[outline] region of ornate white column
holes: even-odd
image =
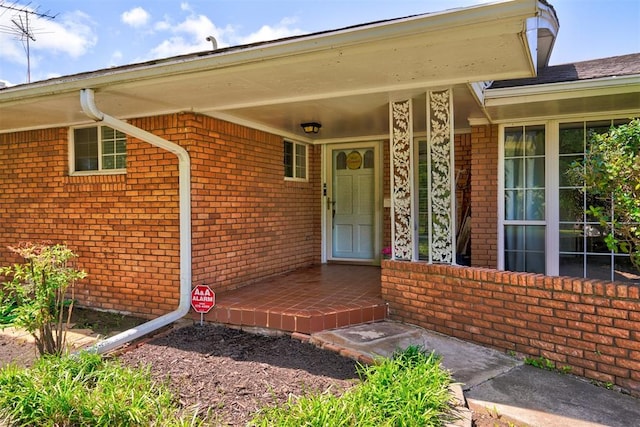
[[[413,132],[412,99],[390,102],[390,125],[391,133],[390,137],[391,173],[391,197],[392,259],[397,260],[413,260],[413,255],[415,238],[413,212],[413,181],[412,177],[413,165]]]
[[[452,92],[450,88],[442,91],[427,91],[427,120],[429,201],[429,263],[455,263],[455,191],[454,158],[453,113]]]

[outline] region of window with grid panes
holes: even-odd
[[[603,225],[586,212],[590,206],[601,207],[610,212],[610,217],[615,219],[615,214],[609,201],[597,197],[586,190],[581,182],[572,182],[566,172],[574,162],[582,162],[590,147],[592,134],[605,134],[613,126],[627,123],[629,120],[600,120],[594,121],[559,123],[559,144],[558,157],[559,179],[558,201],[559,213],[559,258],[558,273],[563,276],[580,277],[616,281],[638,281],[638,276],[627,254],[615,253],[608,249],[605,238],[611,230],[611,224]]]
[[[79,128],[73,129],[73,149],[72,172],[96,172],[107,171],[111,172],[124,171],[126,168],[126,134],[112,128],[105,126],[92,126],[94,127]]]
[[[587,213],[589,206],[595,206],[610,210],[610,218],[616,218],[609,202],[589,193],[581,182],[575,182],[567,172],[573,164],[582,162],[590,147],[591,136],[595,133],[606,133],[613,126],[628,123],[627,119],[586,121],[570,120],[560,121],[552,120],[543,125],[506,126],[502,139],[502,180],[501,191],[503,202],[500,224],[502,235],[500,246],[502,257],[501,268],[511,271],[523,271],[574,277],[581,277],[605,280],[640,282],[640,277],[633,267],[627,254],[613,252],[606,247],[605,238],[612,227],[601,224]]]
[[[284,140],[284,174],[285,178],[299,180],[307,180],[307,165],[308,161],[307,148],[305,144],[298,143]]]
[[[545,125],[505,127],[503,152],[504,172],[503,180],[504,186],[504,214],[503,227],[504,269],[511,271],[522,271],[540,273],[545,273],[546,268],[545,253],[546,242],[545,201],[546,194],[545,181]]]

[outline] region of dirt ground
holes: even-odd
[[[22,365],[30,365],[37,356],[37,352],[35,344],[18,339],[13,338],[6,335],[0,334],[0,367],[1,367],[9,363],[18,363]]]
[[[76,308],[72,311],[72,315],[70,327],[75,330],[86,330],[85,333],[92,333],[102,337],[110,336],[122,331],[129,329],[146,321],[139,318],[115,313],[99,311],[81,308]],[[13,362],[17,363],[23,366],[30,366],[38,356],[37,350],[33,340],[28,333],[24,331],[18,334],[4,330],[0,330],[0,367],[8,363]],[[4,326],[0,324],[0,328]]]
[[[169,335],[156,339],[119,356],[125,363],[135,365],[150,365],[153,373],[160,378],[170,378],[170,383],[183,405],[198,405],[204,414],[210,407],[214,425],[245,425],[260,407],[286,402],[290,396],[299,396],[306,393],[321,392],[328,389],[338,393],[353,385],[358,379],[354,361],[286,336],[263,336],[212,325],[196,325],[172,331]]]
[[[120,360],[131,366],[150,366],[153,375],[160,380],[167,380],[183,407],[196,406],[202,415],[208,414],[213,426],[240,426],[245,424],[260,407],[286,402],[291,397],[328,390],[339,394],[359,381],[355,361],[285,335],[277,336],[259,335],[218,326],[196,324],[162,334],[139,345],[133,345],[119,355]],[[120,331],[138,324],[144,320],[106,313],[78,311],[75,318],[78,327],[87,327],[106,335],[115,330]],[[489,408],[473,408],[473,426],[480,427],[511,427],[519,425],[504,419]],[[25,354],[25,344],[0,335],[0,365],[15,359],[15,355]],[[23,357],[20,362],[29,364]]]

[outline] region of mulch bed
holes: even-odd
[[[289,398],[329,390],[337,395],[359,382],[355,361],[286,335],[268,336],[255,334],[210,324],[195,325],[168,331],[129,347],[117,357],[128,366],[149,366],[153,375],[160,381],[167,381],[183,407],[197,406],[202,416],[208,413],[213,426],[244,426],[261,407],[285,403]],[[12,361],[22,365],[29,365],[36,356],[33,345],[0,335],[0,367]],[[78,314],[81,326],[95,327],[94,323],[108,332],[112,329],[122,330],[143,322],[142,320],[87,310]],[[494,414],[487,408],[472,408],[474,427],[502,427],[521,426]]]
[[[215,425],[241,426],[246,424],[260,407],[284,403],[292,396],[297,396],[329,390],[339,394],[359,381],[355,361],[287,336],[264,336],[218,326],[205,324],[186,327],[172,331],[166,335],[152,340],[119,356],[120,360],[131,366],[150,366],[153,375],[160,380],[168,379],[171,387],[183,406],[198,406],[202,414],[208,413]]]

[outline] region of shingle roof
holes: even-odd
[[[38,84],[45,82],[52,82],[64,80],[70,78],[78,79],[105,74],[113,74],[114,72],[132,70],[138,68],[171,63],[219,55],[231,52],[235,52],[259,47],[272,45],[278,43],[298,40],[337,33],[343,31],[355,29],[409,19],[432,15],[436,13],[430,12],[431,13],[415,14],[398,18],[384,19],[358,24],[348,26],[336,29],[324,30],[315,32],[284,37],[276,39],[218,48],[211,50],[189,53],[168,57],[152,59],[147,61],[116,66],[96,70],[88,71],[32,82]],[[10,87],[13,88],[32,85],[32,83],[24,83]],[[0,88],[0,91],[9,87]]]
[[[640,74],[640,53],[624,55],[573,63],[551,66],[546,67],[540,70],[537,77],[531,78],[497,81],[493,82],[489,89],[515,87],[586,80],[609,77],[636,75]]]

